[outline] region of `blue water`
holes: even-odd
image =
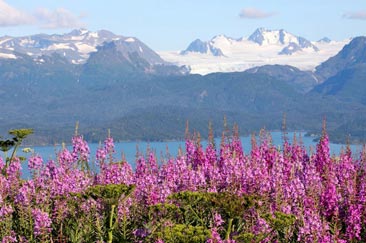
[[[117,160],[121,160],[123,155],[130,164],[134,167],[137,152],[144,154],[149,149],[155,152],[160,162],[171,156],[175,157],[178,153],[179,148],[185,151],[185,141],[170,141],[168,142],[120,142],[115,144],[115,151],[114,158]],[[59,145],[57,146],[38,146],[30,147],[34,152],[42,157],[44,161],[51,160],[55,160],[57,152],[61,150],[63,146]],[[313,141],[314,137],[302,137],[301,139],[304,146],[309,151],[310,151],[311,146],[314,152],[316,147],[316,142]],[[276,145],[281,146],[283,142],[281,132],[271,132],[272,139],[272,143]],[[246,153],[250,152],[251,146],[251,136],[241,137],[243,148]],[[330,144],[330,148],[331,154],[338,154],[345,145],[339,144]],[[100,144],[96,143],[89,144],[91,155],[91,162],[95,162],[95,153]],[[358,156],[362,148],[360,145],[351,145],[351,148],[354,155]],[[27,167],[27,163],[24,163],[22,172],[24,178],[29,178],[29,173]],[[30,157],[31,153],[24,153],[19,150],[18,155],[26,157]],[[290,142],[295,134],[289,131],[288,136]],[[220,139],[218,138],[214,141],[218,146],[220,143]],[[206,146],[206,141],[202,141],[202,146]],[[71,150],[72,150],[71,146],[66,146]],[[1,152],[0,155],[4,156]]]

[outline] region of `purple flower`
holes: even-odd
[[[18,242],[17,240],[16,233],[13,231],[11,231],[11,234],[3,237],[1,243],[13,243]]]
[[[0,170],[4,170],[3,169],[5,165],[5,164],[2,157],[0,157]]]
[[[74,159],[74,161],[79,161],[88,162],[89,160],[90,151],[89,147],[87,143],[83,138],[82,136],[75,136],[72,138],[73,150],[72,155]]]
[[[105,160],[107,155],[107,151],[103,148],[98,148],[96,152],[96,160],[99,165],[102,165]]]
[[[221,238],[219,233],[218,232],[217,227],[216,229],[215,227],[211,229],[211,237],[205,242],[208,243],[224,243],[224,242]]]
[[[9,179],[12,179],[20,177],[21,173],[21,169],[22,169],[20,160],[18,159],[20,158],[15,157],[6,170],[6,174],[7,174]]]
[[[33,180],[30,180],[26,182],[19,188],[18,193],[15,199],[15,202],[20,204],[24,206],[29,206],[31,199],[32,196],[36,196],[37,195],[36,193],[35,186]]]
[[[346,220],[347,224],[347,228],[346,233],[347,237],[351,240],[361,240],[361,236],[360,236],[362,228],[362,222],[361,215],[362,217],[361,210],[362,209],[361,205],[351,205],[351,206],[348,213],[348,217]]]
[[[224,221],[219,213],[215,213],[214,216],[214,222],[213,224],[215,228],[216,226],[216,228],[220,226],[224,223]]]
[[[39,209],[34,209],[32,210],[32,214],[34,221],[34,235],[36,236],[45,235],[51,232],[51,224],[52,222],[48,214],[49,213],[44,212]]]
[[[138,238],[143,238],[147,237],[149,233],[147,229],[143,228],[138,228],[140,229],[135,229],[133,232],[134,236]]]
[[[107,154],[111,154],[115,152],[114,147],[115,149],[114,141],[112,137],[107,137],[109,138],[105,139],[104,144],[104,148],[107,153]]]
[[[43,163],[43,161],[42,157],[41,157],[37,155],[35,156],[33,156],[29,158],[28,162],[28,166],[29,170],[36,170],[40,169]]]
[[[58,155],[58,159],[60,164],[61,165],[67,168],[68,167],[70,167],[75,161],[76,163],[75,159],[68,149],[64,148]]]
[[[0,219],[4,218],[8,216],[14,212],[12,211],[14,211],[12,206],[10,205],[4,205],[0,207]]]

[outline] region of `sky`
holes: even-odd
[[[51,34],[60,34],[67,33],[74,29],[83,28],[93,31],[104,29],[109,30],[119,35],[136,37],[156,51],[173,50],[184,50],[194,39],[208,40],[215,36],[222,34],[234,38],[249,37],[259,26],[268,29],[283,29],[296,35],[301,36],[313,41],[319,40],[325,36],[333,40],[341,40],[352,37],[366,35],[366,0],[135,0],[131,1],[119,0],[92,1],[88,0],[65,0],[61,1],[51,0],[0,0],[0,36],[24,36],[42,33]]]

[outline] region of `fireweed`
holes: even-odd
[[[63,148],[57,155],[57,159],[48,161],[35,154],[28,159],[28,166],[32,176],[28,181],[21,179],[21,160],[14,151],[10,157],[0,158],[0,239],[4,242],[211,242],[310,242],[366,242],[366,149],[359,155],[353,155],[348,147],[337,156],[330,156],[328,135],[324,130],[315,152],[309,154],[296,138],[291,142],[286,138],[281,148],[274,146],[267,133],[261,132],[260,140],[252,139],[252,148],[248,155],[244,153],[237,130],[231,136],[226,129],[220,144],[215,145],[211,134],[206,148],[202,147],[199,135],[187,136],[185,151],[174,157],[169,156],[161,163],[153,151],[137,155],[135,171],[127,161],[116,159],[113,139],[110,135],[99,148],[94,159],[90,159],[89,146],[82,136],[76,134],[72,139],[73,149]],[[2,151],[8,151],[13,146],[19,146],[18,139],[1,141]],[[11,134],[23,139],[30,130]]]

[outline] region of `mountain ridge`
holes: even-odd
[[[282,46],[283,49],[278,52],[279,55],[291,55],[297,52],[307,48],[311,49],[316,52],[320,50],[312,43],[306,39],[302,37],[296,36],[282,29],[278,30],[268,30],[264,28],[258,28],[247,38],[242,37],[238,39],[236,39],[222,35],[214,36],[211,40],[207,41],[203,41],[199,39],[193,41],[184,51],[180,51],[183,56],[191,52],[194,52],[206,54],[211,54],[215,56],[224,56],[225,52],[220,45],[215,43],[215,39],[219,37],[226,39],[223,41],[232,42],[236,42],[245,44],[246,41],[250,41],[256,43],[260,46],[267,45],[277,45]],[[203,51],[202,46],[206,46]]]
[[[366,43],[355,38],[356,44],[352,43],[343,49],[349,54],[338,53],[341,58],[330,59],[327,65],[334,68],[340,66],[345,67],[334,75],[326,78],[320,83],[314,72],[306,71],[287,65],[263,65],[240,72],[220,73],[213,73],[206,75],[189,74],[186,69],[166,64],[159,64],[160,60],[140,55],[138,45],[124,52],[124,48],[130,48],[132,43],[138,43],[136,38],[107,42],[97,47],[90,55],[85,63],[73,64],[62,53],[54,52],[50,54],[36,57],[16,52],[17,58],[0,58],[0,101],[5,108],[0,115],[0,130],[4,132],[21,125],[35,128],[39,136],[34,140],[50,143],[55,139],[61,142],[63,137],[69,137],[77,120],[92,132],[88,134],[88,139],[95,141],[104,137],[100,134],[113,127],[115,139],[143,139],[152,140],[180,138],[184,137],[184,122],[189,119],[193,128],[204,133],[210,120],[216,126],[220,126],[225,115],[229,121],[237,122],[242,131],[249,132],[265,127],[269,129],[277,129],[281,127],[282,116],[286,112],[288,119],[287,124],[289,129],[311,131],[321,131],[321,121],[326,115],[330,134],[334,133],[339,142],[344,140],[349,132],[355,140],[366,141],[361,132],[359,136],[354,131],[359,131],[361,122],[366,120],[366,105],[363,98],[365,71],[363,54],[358,59],[360,63],[352,63],[348,59],[365,47]],[[341,89],[337,87],[336,92],[314,92],[327,84],[337,83],[343,81]],[[228,44],[235,41],[224,36],[215,36],[215,41]],[[70,34],[71,37],[85,33],[81,31]],[[359,92],[349,97],[355,88]]]
[[[129,52],[137,52],[141,56],[152,64],[165,64],[166,62],[156,53],[138,39],[134,37],[126,37],[121,35],[117,35],[107,30],[91,31],[84,29],[75,29],[68,33],[62,34],[53,34],[49,35],[45,34],[40,34],[18,37],[0,37],[0,57],[7,58],[3,54],[13,55],[12,57],[16,58],[16,53],[20,53],[35,58],[45,55],[45,56],[57,53],[65,57],[70,62],[74,64],[82,64],[86,62],[92,52],[96,52],[98,46],[102,46],[113,41],[118,46],[118,50],[127,58]]]
[[[304,71],[312,71],[318,65],[339,52],[350,40],[337,41],[333,41],[328,38],[324,38],[317,41],[310,41],[303,37],[295,35],[282,29],[278,30],[270,30],[263,28],[259,28],[248,37],[234,38],[223,35],[217,35],[207,41],[198,39],[190,43],[186,49],[178,52],[170,51],[158,52],[163,59],[176,65],[184,65],[190,67],[191,73],[195,73],[204,75],[209,73],[218,72],[226,72],[243,71],[257,66],[270,65],[292,65]]]

